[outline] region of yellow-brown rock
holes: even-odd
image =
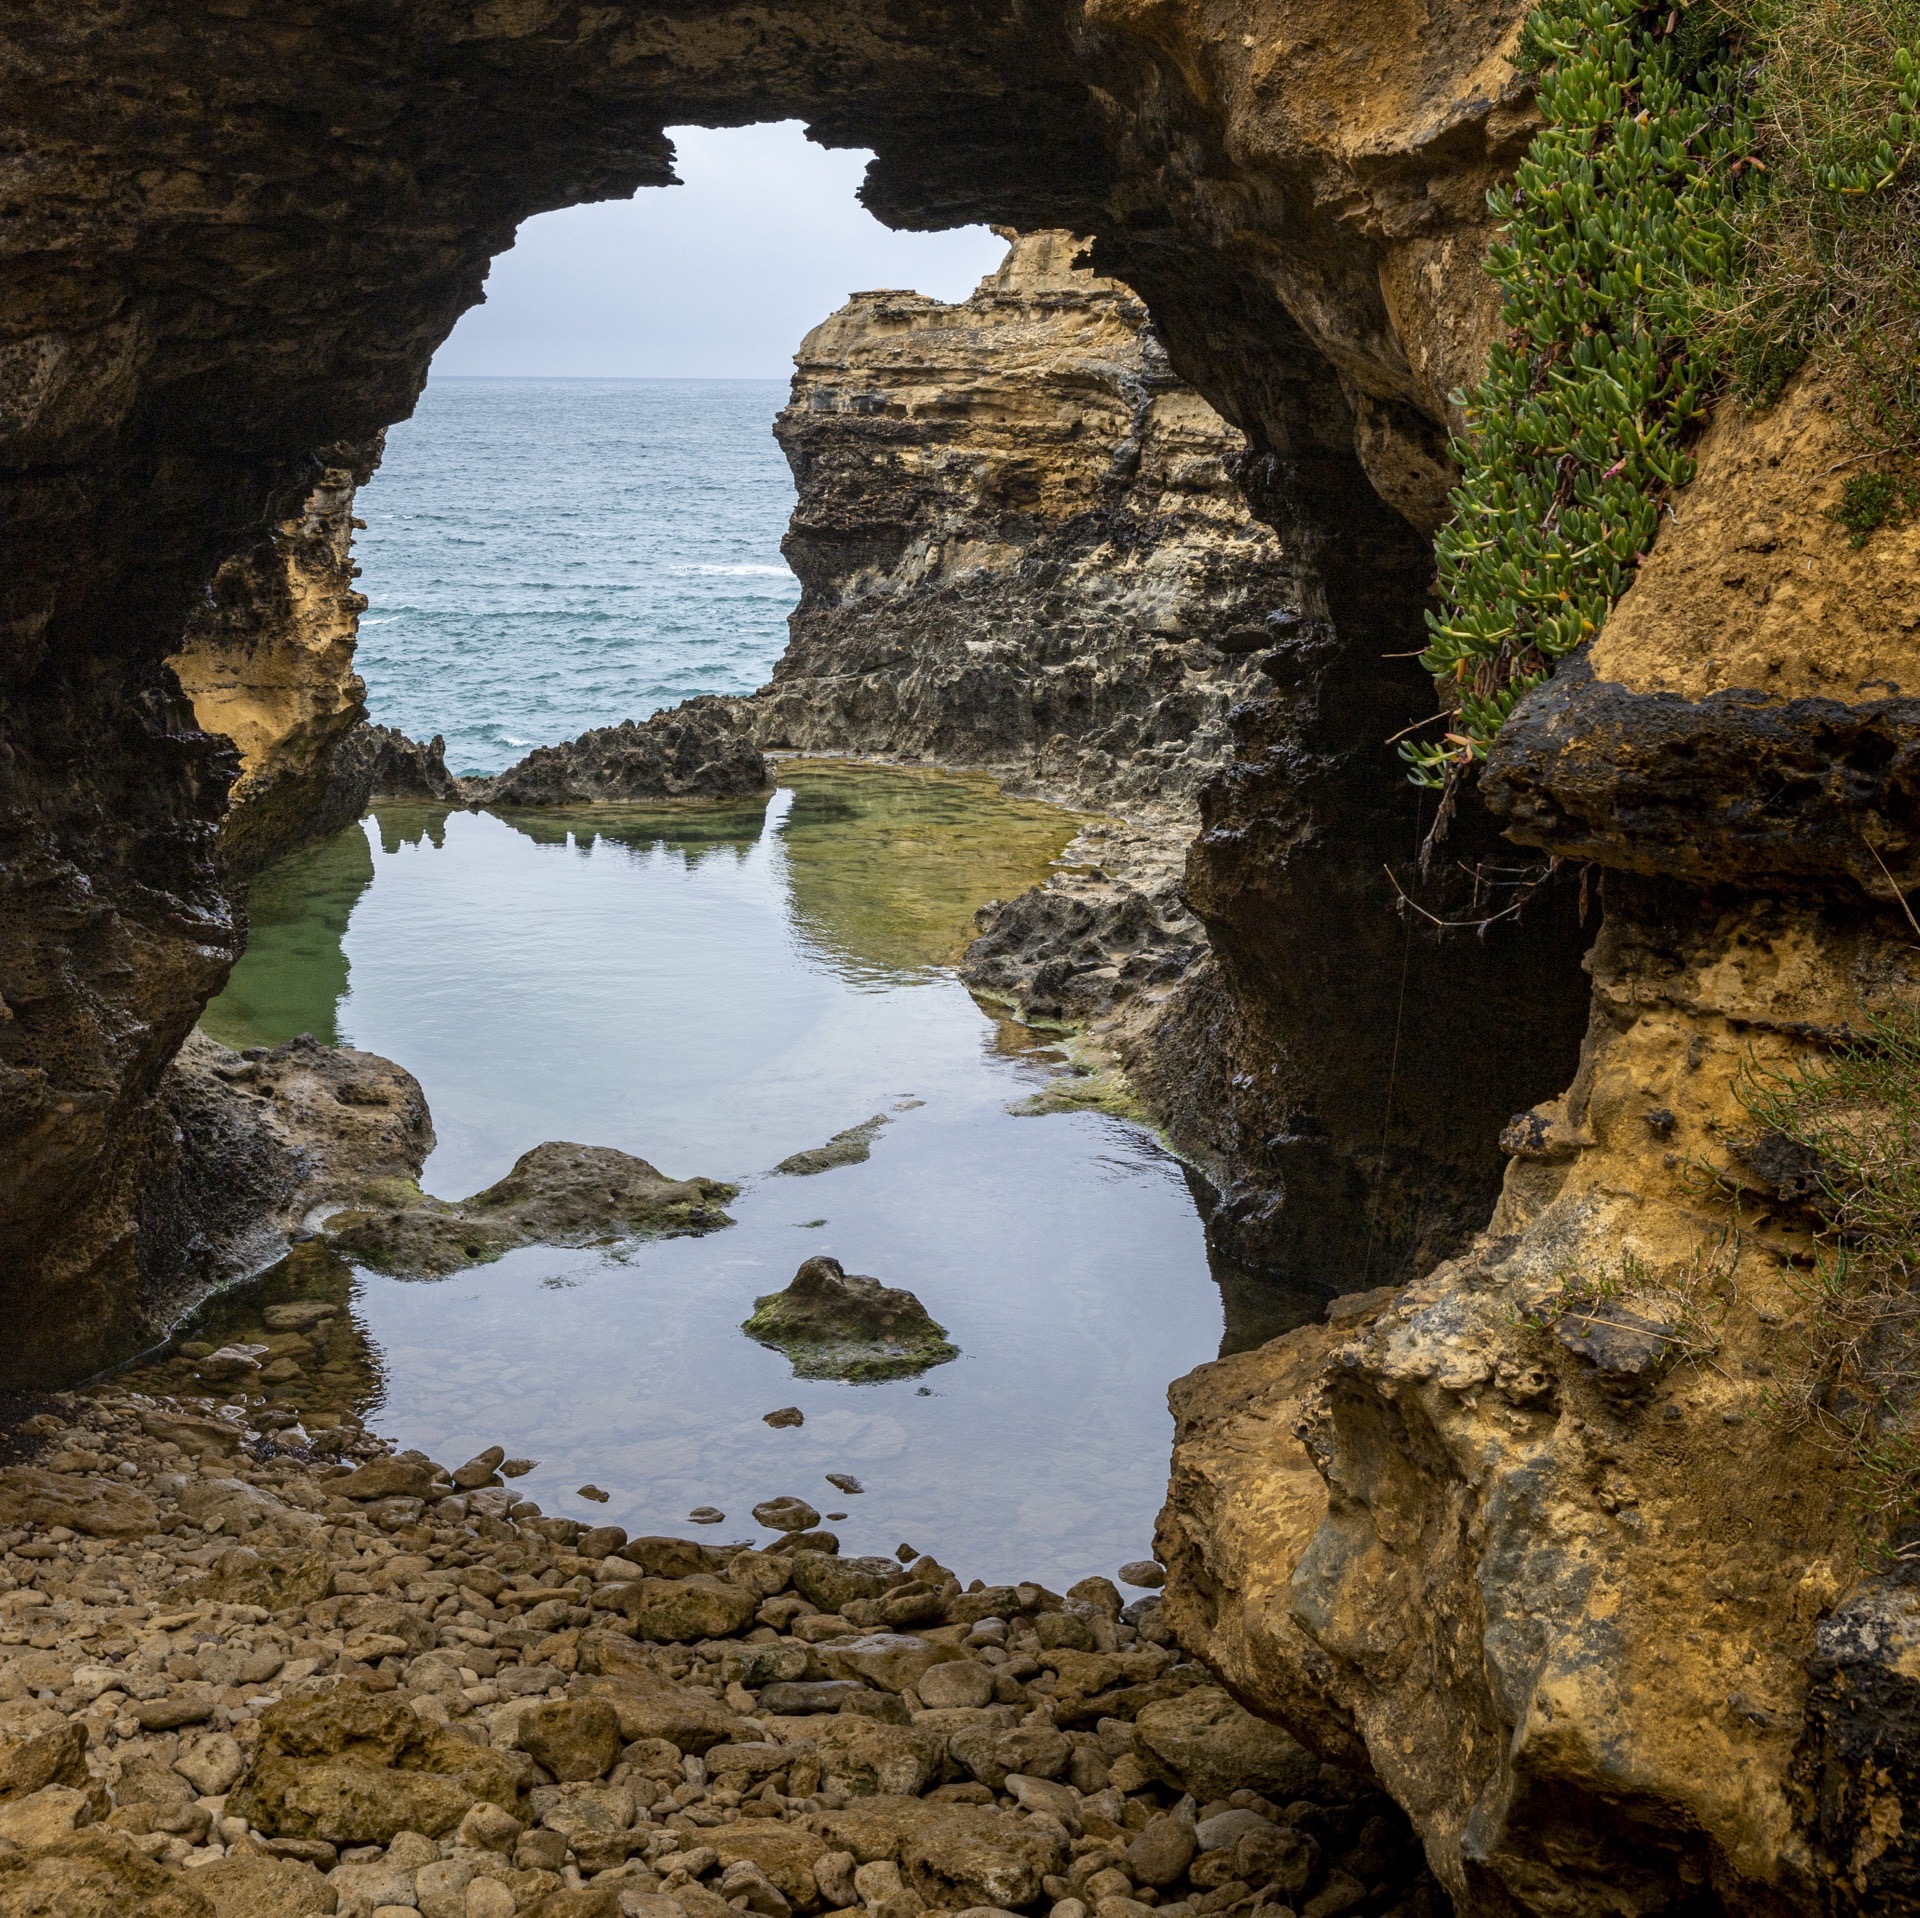
[[[800,494],[783,546],[804,587],[786,651],[749,711],[764,745],[877,753],[991,768],[1079,805],[1190,809],[1191,793],[1229,754],[1226,713],[1261,684],[1251,657],[1268,646],[1268,615],[1299,606],[1300,585],[1285,543],[1254,515],[1232,476],[1248,442],[1172,372],[1142,303],[1129,289],[1074,264],[1086,242],[1056,230],[1012,237],[1004,264],[957,304],[899,291],[860,293],[801,343],[790,402],[775,424]]]
[[[1410,1286],[1357,1338],[1298,1332],[1183,1383],[1172,1502],[1162,1522],[1170,1618],[1249,1701],[1325,1743],[1328,1718],[1354,1724],[1381,1779],[1416,1819],[1433,1865],[1466,1911],[1674,1911],[1707,1894],[1727,1913],[1813,1910],[1854,1854],[1873,1864],[1872,1820],[1903,1816],[1898,1783],[1818,1828],[1808,1781],[1846,1740],[1811,1732],[1809,1667],[1824,1643],[1826,1715],[1838,1717],[1847,1653],[1820,1623],[1863,1577],[1846,1462],[1814,1428],[1782,1413],[1814,1298],[1806,1227],[1730,1149],[1753,1125],[1735,1092],[1742,1066],[1797,1060],[1814,1034],[1911,998],[1920,964],[1877,913],[1711,903],[1679,890],[1616,881],[1594,962],[1594,1028],[1570,1093],[1508,1129],[1515,1158],[1489,1230],[1468,1254]],[[1912,1764],[1896,1719],[1879,1721],[1885,1743],[1855,1717],[1850,1748],[1890,1781]],[[1856,1647],[1848,1679],[1893,1683]]]
[[[1517,710],[1491,757],[1485,789],[1515,838],[1561,855],[1704,883],[1856,888],[1885,899],[1920,882],[1920,524],[1883,527],[1857,546],[1836,517],[1848,476],[1861,471],[1861,441],[1838,378],[1818,367],[1796,376],[1774,407],[1754,414],[1735,398],[1722,401],[1699,447],[1697,477],[1673,499],[1657,543],[1597,637]]]
[[[365,684],[352,669],[358,620],[367,600],[353,587],[353,498],[378,461],[379,439],[368,445],[334,447],[298,515],[276,524],[267,539],[222,565],[171,663],[203,729],[226,736],[240,752],[241,768],[221,831],[222,848],[233,865],[250,870],[287,846],[337,828],[358,812],[363,793],[341,798],[334,789],[331,764],[337,747],[365,717]]]

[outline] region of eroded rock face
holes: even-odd
[[[1254,518],[1230,474],[1247,441],[1173,374],[1138,296],[1073,264],[1085,243],[1063,232],[1014,236],[1004,265],[957,305],[898,290],[860,294],[802,342],[790,403],[775,424],[800,495],[783,547],[804,587],[788,648],[752,709],[755,732],[769,746],[874,752],[1013,771],[1068,799],[1128,805],[1187,797],[1225,755],[1225,712],[1258,683],[1247,656],[1264,645],[1266,614],[1297,599],[1299,587],[1281,539]]]
[[[1636,580],[1593,642],[1518,708],[1488,763],[1487,796],[1515,839],[1563,855],[1704,884],[1859,889],[1883,898],[1920,880],[1920,525],[1887,526],[1856,549],[1834,515],[1857,448],[1836,382],[1818,367],[1798,375],[1772,410],[1752,416],[1737,400],[1721,405],[1700,446],[1698,470]]]
[[[237,758],[193,720],[167,667],[219,567],[301,512],[330,466],[314,449],[364,444],[411,406],[431,354],[527,214],[669,179],[665,125],[805,117],[823,138],[877,150],[868,204],[899,224],[1000,223],[1093,234],[1096,265],[1142,295],[1177,370],[1241,431],[1293,500],[1290,520],[1360,532],[1385,513],[1360,466],[1422,521],[1434,512],[1445,392],[1471,374],[1493,305],[1475,266],[1485,241],[1484,194],[1529,131],[1522,90],[1506,61],[1520,5],[1409,26],[1392,13],[1330,15],[1324,31],[1264,0],[1230,33],[1199,5],[897,6],[850,0],[760,14],[516,0],[323,18],[262,11],[101,13],[33,0],[8,21],[5,118],[29,164],[9,185],[0,497],[9,567],[0,588],[0,671],[9,687],[0,804],[0,1069],[7,1073],[0,1249],[12,1322],[110,1320],[145,1258],[136,1222],[160,1074],[234,956],[237,933],[213,844]],[[1418,643],[1419,580],[1398,569],[1392,622],[1347,634],[1357,663]],[[1418,676],[1401,669],[1391,719],[1368,742],[1427,709]],[[1327,750],[1343,755],[1362,737],[1336,718]]]
[[[1407,1288],[1356,1338],[1297,1333],[1182,1385],[1175,1500],[1162,1522],[1170,1617],[1251,1699],[1311,1735],[1350,1720],[1388,1787],[1414,1815],[1436,1869],[1470,1910],[1680,1910],[1709,1895],[1730,1913],[1809,1910],[1899,1884],[1904,1854],[1862,1834],[1896,1828],[1913,1773],[1870,1629],[1820,1623],[1861,1575],[1851,1469],[1815,1424],[1784,1417],[1813,1295],[1806,1221],[1728,1144],[1754,1129],[1734,1087],[1743,1066],[1797,1060],[1814,1034],[1911,998],[1916,961],[1879,911],[1703,899],[1676,887],[1610,878],[1607,928],[1594,954],[1595,1022],[1572,1090],[1509,1129],[1513,1163],[1491,1227],[1468,1253]],[[1874,1784],[1837,1782],[1881,1740]]]
[[[259,544],[222,564],[170,663],[203,728],[229,738],[240,753],[242,771],[232,790],[219,841],[230,867],[248,871],[295,843],[330,832],[356,818],[365,798],[333,775],[334,755],[365,716],[364,683],[352,669],[358,619],[367,601],[353,586],[351,543],[355,489],[369,478],[381,450],[379,436],[366,443],[327,449],[322,473],[297,515],[277,524]]]
[[[527,757],[497,776],[459,781],[462,799],[474,805],[541,806],[748,798],[771,791],[772,776],[764,757],[737,723],[733,702],[707,695],[654,714],[644,722],[593,729],[560,746],[535,748]]]

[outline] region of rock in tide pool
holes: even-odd
[[[793,1176],[811,1176],[837,1167],[865,1162],[870,1158],[872,1142],[889,1121],[885,1115],[876,1115],[861,1123],[836,1134],[824,1145],[790,1155],[773,1168],[774,1175]]]
[[[787,1290],[762,1296],[743,1328],[756,1341],[784,1352],[798,1377],[873,1380],[912,1376],[960,1355],[912,1292],[885,1286],[872,1277],[848,1274],[832,1257],[820,1256],[804,1261]]]
[[[723,1207],[737,1195],[736,1187],[706,1178],[671,1180],[644,1160],[611,1148],[548,1141],[523,1155],[504,1179],[467,1199],[450,1203],[414,1191],[390,1209],[359,1208],[334,1214],[327,1227],[333,1247],[348,1258],[399,1278],[438,1278],[472,1265],[492,1262],[520,1244],[577,1245],[629,1238],[699,1235],[734,1223]]]

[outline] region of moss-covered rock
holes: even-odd
[[[385,1208],[358,1208],[333,1215],[328,1228],[333,1247],[353,1260],[398,1277],[434,1278],[499,1258],[517,1246],[533,1243],[567,1245],[701,1234],[734,1223],[723,1207],[737,1195],[737,1187],[710,1179],[671,1180],[646,1161],[611,1148],[547,1141],[521,1156],[504,1179],[469,1198],[451,1203],[414,1191]]]
[[[960,1354],[911,1291],[885,1286],[872,1277],[848,1274],[832,1257],[820,1256],[804,1261],[786,1290],[761,1296],[743,1328],[754,1340],[786,1353],[798,1377],[873,1380],[911,1376],[955,1358]]]

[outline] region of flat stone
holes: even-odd
[[[100,1475],[58,1473],[24,1465],[0,1469],[0,1525],[62,1526],[92,1537],[125,1538],[144,1536],[159,1529],[159,1511],[150,1497]]]
[[[1135,1722],[1134,1753],[1153,1775],[1207,1803],[1244,1787],[1283,1804],[1304,1794],[1317,1780],[1320,1763],[1284,1730],[1248,1713],[1220,1688],[1207,1686],[1146,1708]]]
[[[936,1665],[966,1658],[966,1654],[955,1646],[904,1634],[881,1633],[831,1641],[820,1648],[819,1659],[835,1676],[859,1680],[893,1694],[918,1687],[920,1679]]]
[[[758,1604],[755,1594],[737,1585],[705,1573],[682,1579],[646,1579],[618,1588],[618,1603],[624,1614],[634,1622],[638,1636],[656,1642],[683,1642],[731,1636],[747,1627]]]

